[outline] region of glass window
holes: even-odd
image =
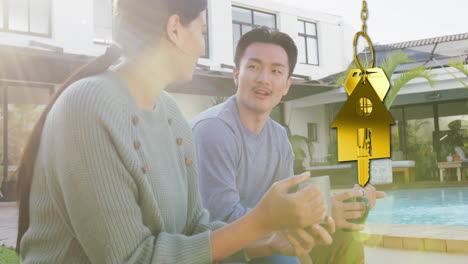
[[[0,0],[0,27],[5,31],[10,31],[35,35],[44,36],[50,36],[51,0]]]
[[[317,26],[315,23],[299,20],[298,21],[298,27],[299,43],[298,47],[299,51],[299,63],[309,64],[314,65],[319,65],[318,39],[317,36]]]
[[[443,103],[439,104],[439,117],[443,117],[461,115],[468,115],[468,102],[466,101],[454,101],[456,102],[451,102]]]
[[[233,22],[233,44],[234,54],[238,42],[242,35],[250,31],[254,28],[262,26],[266,26],[275,29],[276,27],[276,15],[244,8],[233,6],[232,12]]]
[[[234,45],[233,47],[235,52],[237,45],[237,44],[240,39],[241,35],[241,25],[237,24],[232,24],[233,40]]]
[[[246,23],[251,24],[253,23],[252,19],[252,15],[251,10],[237,7],[233,7],[233,14],[232,14],[234,22],[235,21],[242,22]]]
[[[415,174],[417,179],[431,179],[433,176],[432,171],[437,170],[435,152],[433,152],[433,136],[435,128],[433,106],[431,105],[416,105],[404,107],[404,111],[406,120],[406,149],[407,159],[415,161]]]
[[[306,22],[298,20],[298,33],[300,34],[302,34],[300,33],[305,34],[305,27],[304,23]]]
[[[242,25],[242,35],[252,30],[253,28],[252,26]]]
[[[260,12],[254,12],[254,24],[257,25],[262,26],[266,26],[272,28],[276,28],[276,24],[275,17],[274,15]]]
[[[316,36],[316,24],[314,23],[307,22],[305,23],[306,27],[306,31],[305,34],[309,35]]]
[[[317,40],[318,39],[314,38],[307,37],[307,60],[308,64],[317,65],[319,64],[318,59],[318,55],[317,53],[318,49]]]
[[[308,135],[308,139],[313,142],[317,142],[317,123],[307,123]]]
[[[28,30],[28,0],[16,0],[12,1],[10,0],[8,4],[8,22],[9,28],[10,30],[27,32]]]
[[[33,32],[43,34],[48,34],[49,30],[49,20],[50,16],[49,11],[49,0],[30,0],[30,31]]]
[[[307,63],[306,52],[306,41],[305,37],[299,37],[298,44],[298,59],[299,63]]]
[[[403,138],[404,137],[400,136],[404,134],[403,127],[403,113],[402,108],[392,108],[390,111],[391,115],[395,122],[395,125],[390,126],[391,132],[391,156],[392,160],[404,160],[404,155],[403,153],[404,149],[400,146],[404,145],[402,143]]]
[[[451,160],[458,160],[463,158],[463,156],[468,157],[468,101],[457,101],[453,102],[442,103],[438,105],[439,113],[439,129],[440,131],[437,137],[440,143],[439,151],[440,151],[439,159],[443,161],[448,160],[447,156],[453,155]]]
[[[3,14],[4,10],[3,5],[4,7],[4,0],[0,0],[0,28],[1,30],[4,26],[3,21],[4,19]]]

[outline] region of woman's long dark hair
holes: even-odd
[[[19,208],[18,229],[16,251],[19,255],[21,239],[29,227],[30,221],[30,196],[32,180],[34,175],[34,167],[40,145],[40,140],[47,116],[56,101],[65,90],[71,84],[83,78],[101,73],[107,70],[120,56],[121,52],[129,56],[133,56],[140,50],[161,37],[165,31],[166,22],[169,17],[174,14],[179,14],[182,24],[188,24],[198,17],[201,12],[207,8],[207,0],[114,0],[115,19],[114,38],[116,42],[120,44],[121,49],[114,46],[108,48],[105,54],[95,59],[79,69],[69,77],[56,93],[51,101],[41,115],[34,128],[28,140],[17,170],[17,199]]]

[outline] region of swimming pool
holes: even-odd
[[[405,190],[386,191],[388,197],[378,200],[377,204],[370,213],[367,222],[370,223],[379,223],[436,225],[468,226],[468,188],[441,188],[437,189]]]

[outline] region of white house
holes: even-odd
[[[63,70],[63,68],[52,70],[58,56],[63,57],[65,61],[77,61],[73,65],[78,65],[87,59],[76,55],[95,56],[103,53],[112,36],[112,0],[18,0],[12,1],[0,0],[0,37],[0,44],[6,54],[18,53],[27,58],[19,68],[25,69],[19,72],[14,72],[1,79],[22,81],[23,85],[15,83],[16,88],[10,91],[10,102],[46,103],[52,92],[50,88],[61,81],[73,69]],[[302,86],[296,98],[332,88],[334,86],[315,82],[310,82],[343,70],[351,59],[352,51],[351,40],[354,33],[340,16],[325,13],[314,10],[299,9],[279,1],[250,0],[209,0],[207,16],[208,30],[206,39],[207,47],[204,57],[199,60],[200,72],[218,72],[224,73],[226,86],[231,86],[230,90],[221,95],[228,95],[234,92],[229,74],[232,72],[234,48],[241,35],[256,26],[266,25],[287,33],[293,37],[300,51],[298,64],[294,73],[297,80]],[[202,92],[190,87],[174,94],[187,118],[191,118],[212,104],[213,91]],[[24,72],[32,72],[33,75],[52,76],[49,80],[42,77],[23,78]],[[321,111],[305,114],[315,120],[322,119]],[[37,64],[38,58],[48,58],[47,62],[42,65]],[[51,69],[49,73],[41,74],[38,68]],[[45,84],[50,89],[33,89]],[[4,68],[11,68],[11,64],[4,61]],[[4,86],[11,86],[12,82],[4,83]],[[16,54],[11,60],[18,60]]]
[[[330,107],[347,99],[343,89],[335,87],[332,79],[326,77],[343,71],[352,60],[352,38],[355,32],[339,15],[320,12],[311,5],[310,9],[297,8],[282,1],[250,0],[209,0],[207,13],[208,31],[206,38],[207,46],[204,57],[199,59],[193,85],[170,89],[186,117],[190,119],[203,110],[213,105],[213,95],[226,96],[233,94],[235,90],[232,80],[233,54],[235,46],[241,35],[256,26],[266,25],[287,33],[293,37],[299,49],[299,62],[294,73],[294,85],[279,108],[275,111],[276,119],[290,127],[292,133],[311,137],[314,141],[314,158],[318,161],[327,161],[329,142],[334,141],[330,134]],[[10,103],[46,103],[56,86],[77,66],[102,53],[110,42],[112,33],[112,9],[111,0],[0,0],[0,77],[0,89],[9,93],[2,92],[2,100],[8,99]],[[466,100],[468,95],[457,90],[468,82],[467,77],[447,66],[444,59],[442,68],[432,61],[436,82],[435,87],[429,87],[425,81],[416,80],[404,87],[395,103],[403,111],[406,106],[427,103],[434,108],[434,101],[441,102]],[[430,44],[409,42],[399,48],[409,49],[431,45],[442,46],[448,43],[465,47],[465,51],[457,47],[449,56],[467,56],[466,34],[452,39],[438,39]],[[457,112],[466,115],[463,109]],[[433,131],[443,130],[438,128]]]

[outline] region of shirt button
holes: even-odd
[[[178,145],[182,145],[183,141],[183,139],[181,138],[177,138],[176,141]]]
[[[142,168],[142,172],[145,174],[146,174],[148,169],[146,165],[145,167]]]
[[[172,119],[168,119],[168,124],[171,125],[172,125],[173,121]]]
[[[137,126],[139,122],[139,120],[138,116],[133,116],[132,121],[135,126]]]
[[[186,166],[191,166],[193,162],[194,161],[190,158],[186,158],[185,162]]]
[[[138,140],[134,142],[134,146],[135,150],[139,150],[141,145],[140,140],[139,142]]]

